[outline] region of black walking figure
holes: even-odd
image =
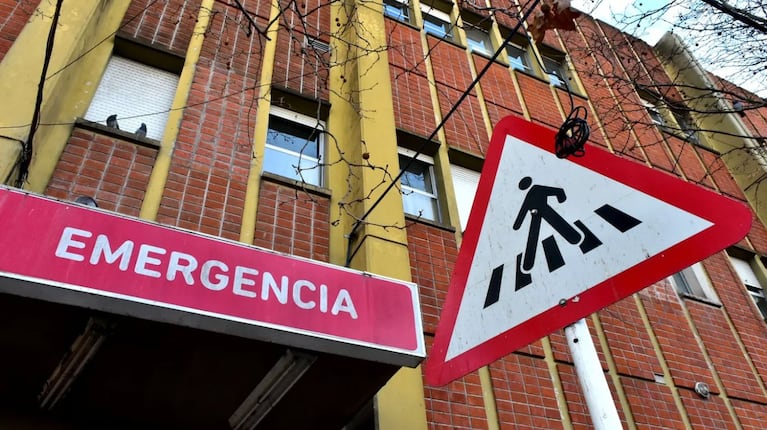
[[[566,195],[563,189],[539,185],[532,185],[532,177],[526,176],[520,180],[519,187],[522,191],[529,188],[513,226],[513,230],[519,230],[529,212],[531,219],[527,243],[521,268],[524,273],[529,273],[533,267],[538,246],[538,241],[540,233],[541,221],[544,220],[568,242],[575,245],[584,240],[584,235],[569,223],[548,204],[548,197],[554,196],[560,204],[566,200]]]

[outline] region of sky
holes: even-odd
[[[594,17],[635,35],[639,37],[651,45],[653,45],[661,38],[664,33],[673,27],[669,22],[673,22],[674,18],[674,7],[671,7],[663,20],[659,20],[655,22],[650,26],[640,28],[638,32],[634,32],[635,28],[628,31],[616,23],[616,17],[620,17],[624,14],[633,15],[637,13],[640,7],[643,11],[659,9],[668,3],[667,1],[657,0],[652,0],[634,1],[629,4],[625,1],[607,0],[571,0],[571,5],[583,11],[587,12]]]
[[[643,11],[658,10],[668,4],[669,0],[571,0],[571,5],[580,10],[587,12],[592,16],[640,38],[651,45],[655,45],[662,36],[673,28],[673,24],[681,12],[681,8],[677,6],[671,6],[662,17],[646,24],[639,28],[623,28],[626,26],[616,22],[623,16],[632,16],[637,14],[640,7]],[[764,83],[757,80],[745,80],[735,77],[732,73],[737,73],[740,69],[729,70],[724,67],[705,66],[710,72],[730,80],[763,97],[767,94]],[[699,59],[702,55],[696,55],[695,46],[687,45]]]

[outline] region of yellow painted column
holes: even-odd
[[[273,77],[274,64],[278,38],[280,6],[279,2],[275,1],[271,3],[269,27],[264,30],[269,39],[265,41],[263,51],[261,72],[253,139],[252,155],[246,189],[242,220],[240,231],[240,241],[245,243],[252,244],[254,240],[257,215],[258,200],[268,127],[271,102],[271,85]]]
[[[725,164],[762,222],[767,224],[767,187],[760,186],[767,171],[766,163],[759,144],[753,139],[743,137],[751,135],[739,117],[733,112],[733,108],[718,92],[709,90],[717,88],[708,76],[706,72],[677,35],[667,32],[653,48],[661,59],[668,75],[675,78],[675,83],[684,85],[683,97],[685,102],[692,110],[691,114],[702,130],[712,130],[716,132],[704,132],[707,141],[721,154],[720,158]]]
[[[40,125],[36,134],[28,181],[24,188],[37,192],[44,191],[72,130],[74,120],[85,113],[95,90],[93,83],[98,81],[104,69],[112,48],[112,40],[98,44],[116,31],[129,4],[130,0],[116,0],[105,2],[98,0],[80,0],[63,2],[48,71],[49,78],[44,86],[40,123],[61,125]],[[45,46],[55,8],[55,2],[40,2],[40,6],[32,16],[0,64],[0,94],[4,95],[0,107],[0,181],[13,182],[12,172],[20,154],[21,144],[29,135],[45,53]],[[83,51],[96,46],[88,55],[79,57]]]
[[[639,294],[637,293],[632,296],[634,300],[652,345],[662,369],[665,383],[669,389],[678,412],[685,429],[693,429],[683,400],[675,384],[669,367],[659,341],[657,337],[650,321],[649,316]]]
[[[169,173],[175,142],[179,133],[185,107],[187,103],[192,85],[197,64],[210,20],[213,13],[213,6],[214,0],[203,0],[200,6],[197,20],[185,57],[185,61],[163,135],[158,153],[149,180],[139,216],[146,219],[152,220],[156,219]]]
[[[331,24],[337,32],[331,39],[334,56],[330,76],[331,111],[328,120],[329,140],[330,184],[333,194],[330,206],[335,209],[343,205],[341,215],[331,233],[331,258],[333,262],[343,264],[347,254],[347,239],[352,241],[350,267],[403,280],[411,280],[402,199],[396,188],[390,190],[351,237],[346,237],[352,230],[355,218],[371,208],[399,169],[391,86],[382,3],[350,0],[332,4]],[[377,428],[381,430],[415,430],[427,428],[421,369],[402,368],[376,395]],[[377,168],[362,167],[367,163]],[[361,157],[363,152],[368,153],[368,158]],[[387,165],[388,175],[382,170]]]

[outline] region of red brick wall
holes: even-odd
[[[509,112],[521,116],[522,112],[521,104],[517,96],[508,67],[494,62],[481,80],[482,93],[490,111]],[[478,73],[484,68],[489,61],[483,57],[475,54],[473,57]],[[494,126],[500,118],[492,118],[493,114],[491,114],[491,121]],[[492,107],[496,109],[490,109]]]
[[[288,186],[279,184],[266,179],[261,182],[254,245],[285,253],[325,262],[329,260],[329,211],[330,201],[328,197],[314,194]]]
[[[425,76],[396,67],[390,66],[390,75],[392,83],[393,105],[396,126],[414,134],[428,137],[436,127],[428,80]]]
[[[482,396],[482,390],[478,375],[474,373],[451,383],[443,387],[437,387],[426,385],[424,389],[427,418],[430,430],[471,430],[488,428]]]
[[[705,266],[725,307],[679,298],[672,285],[665,279],[638,294],[672,378],[695,428],[733,428],[733,423],[723,400],[718,396],[714,372],[721,378],[728,395],[748,400],[736,406],[747,427],[756,406],[766,401],[748,364],[751,359],[760,374],[767,374],[767,359],[760,345],[767,329],[722,252],[706,260]],[[743,199],[743,195],[718,157],[652,125],[646,111],[617,61],[627,64],[638,61],[636,57],[652,55],[652,50],[629,38],[634,50],[624,49],[617,53],[606,51],[593,58],[581,38],[569,37],[566,41],[572,55],[595,111],[588,110],[594,144],[604,145],[607,137],[617,152],[706,187]],[[682,428],[682,420],[669,387],[654,380],[664,372],[634,298],[628,298],[600,311],[602,327],[639,429]],[[562,428],[561,419],[540,341],[490,365],[502,426],[513,428]],[[451,272],[455,256],[445,259],[444,246],[445,232],[419,224],[408,228],[412,276],[419,285],[426,333],[433,333],[449,280],[442,274]],[[466,54],[458,47],[429,38],[442,113],[448,109],[471,80],[466,67]],[[463,410],[446,399],[463,397],[476,373],[442,389],[426,386],[427,406],[431,428],[463,428],[472,417],[472,407],[479,398],[468,396]],[[574,429],[592,428],[562,330],[549,336]],[[445,129],[449,145],[482,154],[486,149],[478,100],[472,94],[459,109],[458,121],[450,121]],[[504,114],[521,112],[521,107],[513,92],[508,69],[494,64],[481,84],[491,119],[494,123]],[[562,120],[548,83],[517,73],[524,100],[534,121],[558,128]],[[757,223],[741,245],[767,251],[767,229]],[[705,401],[692,391],[696,382],[707,382],[714,395]],[[660,65],[653,57],[645,68],[625,67],[631,72],[658,73]],[[405,58],[398,54],[392,57],[392,72],[404,70]],[[594,72],[597,62],[617,79],[605,80]],[[555,91],[563,108],[569,109],[570,99],[562,90]],[[600,35],[599,30],[586,20],[581,25]],[[604,368],[607,363],[600,344],[596,342]],[[478,70],[487,60],[474,56]],[[585,100],[576,96],[575,104],[589,107]],[[702,348],[696,342],[694,330],[701,336]],[[732,331],[727,318],[731,318],[737,332]],[[705,353],[714,364],[710,368]],[[738,342],[744,343],[747,356]],[[605,133],[596,125],[603,124]],[[418,57],[408,59],[417,63]]]
[[[123,19],[119,32],[151,43],[155,43],[177,52],[184,53],[189,43],[198,14],[199,6],[197,2],[190,2],[179,0],[158,1],[154,0],[134,0],[130,5]]]
[[[320,98],[327,99],[328,77],[327,61],[329,61],[329,54],[322,55],[315,51],[304,47],[304,35],[300,28],[290,28],[282,27],[277,38],[277,48],[274,66],[273,83],[278,86],[291,89],[310,98]]]
[[[557,429],[563,428],[555,394],[555,389],[546,364],[543,359],[520,354],[511,354],[506,357],[492,364],[490,368],[501,428],[510,428],[522,430]]]
[[[651,381],[626,377],[621,377],[621,382],[631,407],[632,413],[638,428],[655,430],[668,429],[683,429],[684,425],[672,397],[671,392],[665,384],[661,384]]]
[[[426,63],[424,59],[421,41],[420,32],[416,29],[392,19],[385,19],[387,39],[388,55],[390,64],[406,71],[416,73],[426,77]]]
[[[156,150],[140,146],[128,141],[76,127],[64,149],[45,193],[56,198],[72,200],[80,196],[88,196],[94,198],[101,208],[132,216],[138,216],[150,173],[156,156]]]
[[[39,2],[35,1],[0,0],[0,62],[2,60],[20,33],[24,26],[30,18]]]
[[[480,104],[474,92],[465,98],[445,124],[444,129],[448,145],[471,153],[485,155],[489,142],[489,136],[483,120]],[[438,97],[443,118],[457,101],[463,92],[445,85],[437,84]]]
[[[408,226],[408,246],[412,278],[419,287],[422,314],[424,321],[424,331],[434,334],[439,316],[449,285],[450,276],[457,257],[458,249],[453,232],[419,223]]]
[[[256,80],[259,75],[261,58],[256,36],[248,38],[240,27],[231,24],[239,15],[234,8],[217,5],[218,17],[226,16],[232,19],[215,19],[209,32],[218,36],[205,39],[191,89],[173,154],[168,180],[159,211],[158,221],[188,229],[233,239],[239,238],[246,184],[251,160],[256,98]]]

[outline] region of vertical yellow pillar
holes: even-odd
[[[268,132],[270,110],[271,106],[271,93],[275,59],[280,25],[280,5],[278,1],[273,1],[271,5],[269,25],[265,30],[268,40],[264,42],[258,99],[253,137],[253,143],[251,162],[247,182],[240,235],[240,242],[252,244],[255,237],[256,220],[258,207],[258,200],[265,149],[265,144]]]
[[[95,0],[81,0],[63,3],[48,71],[49,79],[45,82],[41,112],[41,123],[62,125],[46,125],[39,128],[35,139],[33,157],[29,172],[27,189],[38,192],[44,191],[66,143],[76,117],[83,115],[93,95],[93,87],[86,84],[97,80],[102,73],[112,48],[112,43],[97,44],[116,31],[129,4],[130,0],[117,0],[106,2]],[[0,108],[0,182],[13,181],[11,175],[20,153],[21,145],[28,137],[45,55],[44,49],[55,10],[55,2],[40,2],[38,9],[32,16],[0,64],[0,94],[4,95]],[[88,55],[80,57],[81,53],[92,46],[96,46]]]
[[[330,184],[333,191],[332,207],[358,200],[358,204],[346,207],[357,217],[370,208],[383,192],[382,177],[387,181],[398,173],[398,154],[386,41],[385,25],[381,2],[350,1],[333,4],[331,23],[339,33],[333,43],[334,59],[330,74],[331,108],[328,124],[329,131],[334,140],[329,146],[333,149],[327,157],[332,162],[342,155],[350,163],[335,163],[330,169]],[[351,238],[353,252],[351,267],[399,279],[411,280],[405,229],[384,227],[404,226],[405,221],[401,197],[396,188],[387,193]],[[402,368],[376,396],[378,430],[415,430],[427,428],[421,370]],[[331,257],[335,263],[344,263],[347,252],[347,235],[352,229],[354,217],[342,215],[331,236]],[[376,166],[388,166],[389,178],[379,169],[353,167],[352,164],[363,164],[363,146],[369,154],[367,161]]]

